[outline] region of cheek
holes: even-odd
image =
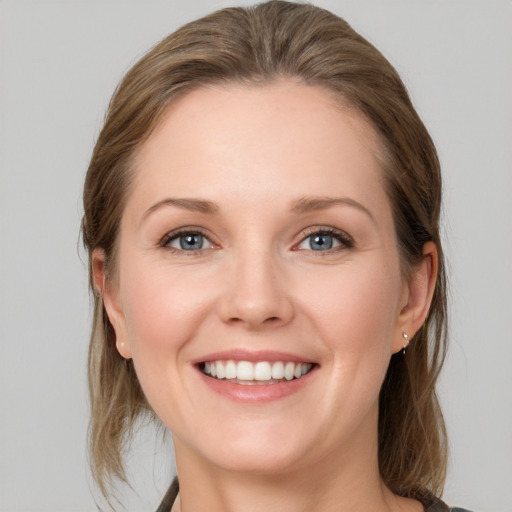
[[[335,443],[339,432],[345,432],[347,436],[354,435],[369,417],[372,425],[378,410],[378,399],[390,360],[392,342],[397,313],[401,281],[398,273],[390,272],[385,263],[367,264],[360,264],[355,262],[308,277],[299,295],[303,297],[301,307],[308,322],[313,324],[313,332],[318,336],[317,345],[323,347],[326,382],[322,399],[317,403],[318,417],[332,418],[335,427],[324,432],[325,438]]]
[[[190,293],[190,289],[180,278],[180,274],[175,272],[171,273],[161,266],[157,267],[140,262],[126,261],[125,274],[128,278],[120,283],[125,285],[122,290],[123,304],[129,340],[135,363],[139,365],[145,360],[150,359],[158,366],[169,360],[169,354],[175,353],[184,342],[193,335],[194,323],[192,319],[201,313],[202,305],[196,294]],[[161,358],[165,354],[167,358]]]
[[[136,262],[130,266],[126,261],[125,275],[130,277],[124,281],[123,298],[123,307],[131,353],[137,376],[147,399],[156,414],[168,423],[173,423],[168,417],[177,414],[176,408],[169,408],[168,403],[179,403],[178,397],[183,395],[182,383],[179,378],[181,370],[184,366],[185,348],[195,336],[205,310],[205,297],[193,292],[197,283],[191,283],[182,277],[180,272],[170,272],[161,266],[156,270],[149,265]]]
[[[123,301],[128,337],[137,373],[145,391],[149,393],[145,386],[163,385],[162,379],[172,379],[176,374],[176,368],[184,366],[200,330],[209,325],[207,320],[214,307],[214,302],[219,286],[212,269],[194,268],[192,272],[182,267],[172,266],[161,257],[133,257],[127,256],[121,269],[127,279],[121,280]]]
[[[308,309],[317,329],[321,334],[324,342],[333,354],[335,363],[344,367],[365,364],[386,368],[391,354],[391,346],[398,314],[398,305],[401,289],[399,272],[393,273],[386,269],[386,265],[347,265],[323,276],[317,275],[315,280],[306,283],[307,292],[301,294],[307,297],[307,304],[303,307]]]

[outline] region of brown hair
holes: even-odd
[[[435,391],[435,385],[446,351],[446,278],[439,232],[441,197],[440,166],[433,142],[411,103],[404,85],[394,69],[381,53],[337,16],[318,7],[281,1],[271,1],[249,8],[227,8],[187,24],[155,46],[126,75],[112,98],[104,126],[94,149],[84,187],[83,241],[89,252],[89,271],[95,306],[89,356],[89,381],[92,416],[90,431],[91,462],[93,473],[104,495],[114,476],[125,481],[122,452],[136,420],[144,413],[153,415],[141,389],[131,361],[124,360],[116,350],[114,331],[107,317],[100,294],[94,290],[91,263],[92,251],[100,247],[105,253],[107,279],[115,279],[115,256],[119,225],[131,183],[131,161],[137,149],[150,135],[170,103],[180,95],[211,82],[267,83],[283,76],[326,88],[356,109],[374,126],[384,149],[383,164],[388,196],[392,207],[404,276],[421,260],[424,243],[432,240],[437,246],[439,261],[437,283],[427,321],[414,337],[405,355],[400,353],[392,357],[380,396],[379,429],[379,460],[381,476],[388,487],[399,495],[421,498],[428,490],[440,494],[444,483],[446,464],[445,428]]]

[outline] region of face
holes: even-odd
[[[152,408],[173,433],[178,457],[187,455],[205,464],[239,471],[280,472],[376,448],[378,395],[391,355],[404,345],[403,332],[415,329],[411,283],[402,278],[390,205],[384,190],[382,172],[377,159],[378,143],[370,126],[353,110],[341,107],[322,89],[284,81],[266,86],[230,85],[198,89],[177,100],[136,156],[133,184],[121,222],[116,281],[103,289],[106,308],[116,332],[118,350],[125,357],[133,359],[140,383]]]

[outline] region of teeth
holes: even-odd
[[[295,370],[295,364],[291,362],[289,362],[285,364],[284,377],[288,380],[292,380],[294,376]]]
[[[237,378],[237,365],[233,362],[235,361],[228,361],[225,368],[226,368],[226,372],[225,373],[226,379],[232,379]],[[207,373],[206,370],[206,364],[205,367],[205,373]]]
[[[237,380],[254,380],[254,367],[252,363],[245,361],[240,361],[237,366]],[[217,362],[217,365],[222,365],[222,362]]]
[[[311,369],[313,365],[311,363],[277,362],[271,363],[266,361],[262,361],[254,363],[247,361],[230,361],[213,361],[204,363],[203,372],[205,374],[218,379],[236,379],[239,381],[264,381],[281,380],[285,379],[289,381],[293,379],[297,379],[308,373]]]
[[[224,364],[223,366],[222,362],[218,361],[215,366],[216,366],[216,371],[217,377],[218,379],[222,379],[225,378],[226,374]]]
[[[274,379],[280,379],[284,378],[284,364],[281,362],[277,362],[272,365],[271,376]]]
[[[254,379],[260,381],[270,380],[272,375],[271,374],[271,367],[270,363],[266,362],[259,362],[254,365]]]

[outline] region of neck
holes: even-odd
[[[220,469],[200,459],[175,439],[176,458],[180,483],[180,499],[178,511],[185,512],[254,512],[263,510],[270,512],[365,512],[369,510],[381,512],[416,510],[423,510],[419,504],[393,495],[382,482],[378,471],[377,442],[362,446],[352,446],[348,452],[336,453],[317,461],[314,465],[296,466],[293,470],[266,474],[245,473]]]

